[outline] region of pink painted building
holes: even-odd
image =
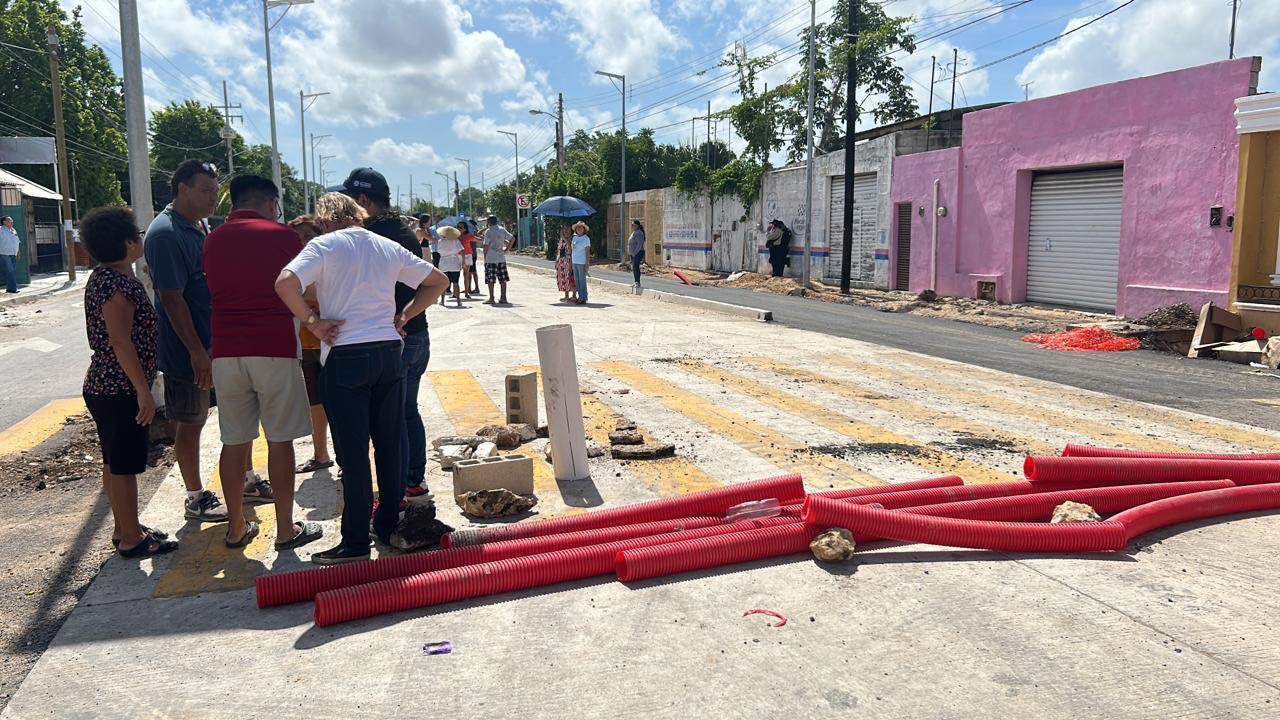
[[[1005,106],[964,116],[963,142],[959,148],[896,157],[893,165],[891,251],[910,255],[910,291],[932,288],[944,296],[989,296],[1002,302],[1036,302],[1110,311],[1132,318],[1174,302],[1227,304],[1232,262],[1231,218],[1236,198],[1238,143],[1233,113],[1235,98],[1255,93],[1261,59],[1242,58]]]

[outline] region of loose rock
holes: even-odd
[[[484,442],[477,447],[472,457],[475,458],[487,458],[496,456],[498,453],[498,449],[496,444],[492,442]]]
[[[1055,510],[1050,523],[1097,522],[1103,518],[1089,505],[1072,501],[1068,501],[1059,505]]]
[[[480,428],[476,434],[495,443],[499,449],[514,449],[520,446],[522,442],[520,431],[514,429],[510,426],[506,425],[493,425]]]
[[[609,440],[612,445],[640,445],[644,444],[644,436],[640,433],[633,430],[631,431],[618,431],[610,432],[608,436]]]
[[[605,456],[606,450],[602,447],[593,443],[587,443],[587,458],[597,458]]]
[[[633,432],[637,430],[637,425],[635,422],[625,418],[620,418],[616,421],[615,430],[621,432]]]
[[[465,435],[463,436],[443,436],[432,441],[433,447],[439,449],[445,446],[452,445],[465,445],[473,448],[490,439],[476,435]]]
[[[453,528],[437,519],[434,501],[426,498],[414,498],[409,500],[399,524],[391,537],[392,546],[403,551],[417,550],[438,545],[442,536],[447,533],[452,532]]]
[[[506,489],[481,490],[464,493],[456,497],[456,502],[465,514],[476,517],[485,518],[506,517],[526,512],[537,504],[537,497],[517,495]]]
[[[529,442],[539,438],[538,430],[532,425],[525,423],[516,423],[508,426],[511,429],[519,433],[522,442]]]
[[[442,469],[448,469],[452,468],[454,463],[460,460],[468,459],[472,456],[474,451],[470,446],[464,445],[447,445],[439,448],[439,459]]]
[[[668,443],[651,443],[649,444],[624,446],[616,445],[611,448],[612,458],[621,460],[648,460],[675,457],[675,445]]]
[[[844,528],[832,528],[817,536],[810,544],[811,551],[818,560],[826,562],[844,562],[853,557],[855,550],[855,544],[852,533]]]

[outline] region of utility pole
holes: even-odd
[[[310,139],[311,144],[310,153],[312,161],[312,167],[318,176],[320,167],[317,162],[316,149],[317,143],[333,136],[330,134],[325,134],[317,135],[311,132]],[[309,212],[313,212],[316,204],[317,196],[313,196]],[[322,192],[326,184],[323,178],[320,178],[319,183]]]
[[[932,65],[931,66],[931,75],[929,91],[928,110],[926,125],[926,141],[925,152],[929,151],[931,142],[933,110],[934,91],[936,72],[936,56],[931,56]]]
[[[805,206],[810,221],[806,222],[802,274],[802,287],[809,287],[811,271],[811,260],[813,229],[812,216],[812,203],[814,176],[813,156],[815,97],[815,44],[816,16],[816,0],[810,0],[811,10],[808,44],[808,87],[807,104]]]
[[[841,267],[841,292],[847,295],[850,291],[850,282],[854,224],[855,182],[855,139],[858,108],[856,99],[857,73],[856,57],[858,38],[857,12],[858,0],[851,0],[849,4],[848,25],[848,36],[850,44],[850,51],[847,56],[847,98],[845,156],[845,176],[843,222],[843,247]],[[811,216],[806,223],[812,223]]]
[[[1023,84],[1022,86],[1024,90],[1024,101],[1029,100],[1029,88],[1035,81],[1031,81]]]
[[[1234,59],[1234,54],[1236,33],[1239,4],[1239,0],[1232,0],[1231,25],[1229,47],[1229,59]]]
[[[409,175],[409,212],[411,213],[414,206],[414,185],[413,176],[411,172]]]
[[[706,134],[708,147],[707,150],[707,166],[709,170],[711,167],[711,151],[712,147],[711,132],[711,102],[709,99],[707,104],[706,127]]]
[[[564,102],[562,93],[558,93],[557,119],[557,161],[559,169],[563,172],[565,168],[565,135],[564,112]]]
[[[234,174],[234,164],[233,141],[237,134],[232,129],[232,119],[238,119],[243,122],[243,115],[231,115],[229,110],[242,108],[240,104],[230,105],[228,96],[227,83],[224,79],[222,83],[224,102],[222,108],[224,116],[224,127],[219,134],[226,143],[227,161],[227,174]]]
[[[64,119],[62,104],[62,90],[60,77],[59,40],[55,26],[49,26],[47,30],[55,128],[57,170],[60,188],[64,239],[64,250],[69,281],[75,282],[76,276],[76,262],[72,226],[68,166],[66,152],[66,143]]]
[[[302,181],[304,190],[303,209],[305,213],[310,201],[311,191],[308,182],[307,157],[306,147],[307,135],[305,128],[305,113],[318,97],[330,94],[325,92],[306,94],[299,90],[299,99],[301,126],[302,160]]]
[[[468,186],[471,190],[471,162],[469,159],[455,158],[457,160],[465,163],[467,168]],[[468,200],[468,214],[474,219],[474,212],[472,195],[469,191]],[[456,172],[455,174],[455,184],[456,182]]]
[[[137,8],[137,0],[119,0],[123,85],[130,196],[135,221],[141,229],[149,227],[154,215],[150,178],[150,166]],[[135,265],[135,272],[151,297],[153,289],[144,258],[140,258]]]
[[[461,211],[461,203],[460,190],[457,171],[455,170],[453,174],[453,178],[455,193],[455,205],[460,215]],[[468,217],[473,220],[475,219],[469,213]]]
[[[958,48],[953,48],[953,55],[952,76],[950,105],[952,120],[954,117],[954,102],[955,98],[956,82],[958,71]]]
[[[73,216],[77,223],[82,214],[82,209],[78,200],[78,182],[77,178],[78,164],[77,157],[71,156],[71,170],[73,201]]]

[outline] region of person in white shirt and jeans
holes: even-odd
[[[4,276],[6,283],[6,292],[15,295],[18,291],[17,282],[17,260],[20,240],[13,226],[13,219],[8,216],[4,216],[0,225],[0,273]]]
[[[373,514],[373,532],[386,545],[398,523],[402,473],[400,447],[404,410],[401,365],[403,327],[407,320],[426,311],[446,289],[446,278],[429,263],[392,241],[362,228],[365,213],[352,199],[339,193],[327,193],[318,200],[316,213],[327,233],[312,240],[279,274],[275,290],[296,318],[322,342],[321,394],[330,422],[338,462],[343,471],[342,541],[337,547],[312,555],[312,561],[323,566],[369,558],[369,518]],[[393,290],[397,282],[418,288],[412,301],[398,314]],[[379,504],[374,513],[371,470],[366,448],[372,440],[379,487]],[[303,299],[303,288],[315,284],[320,313],[313,312]]]

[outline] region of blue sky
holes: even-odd
[[[466,186],[466,159],[470,159],[474,186],[510,179],[515,169],[514,147],[500,129],[519,133],[521,168],[552,158],[552,119],[528,114],[530,109],[553,111],[557,92],[565,94],[567,130],[617,128],[622,96],[595,69],[628,75],[628,128],[654,127],[661,142],[689,142],[691,118],[732,105],[735,84],[714,61],[741,40],[753,55],[779,50],[789,59],[798,32],[808,21],[808,0],[317,0],[312,4],[272,10],[272,46],[279,145],[285,163],[302,165],[297,92],[326,92],[307,113],[307,131],[332,136],[321,143],[330,184],[340,182],[351,167],[372,165],[408,200],[411,174],[415,197],[431,192],[443,201],[444,182],[435,172],[457,173]],[[927,102],[931,55],[940,61],[934,109],[949,103],[951,52],[960,50],[956,105],[1044,96],[1227,58],[1230,0],[1135,0],[1112,15],[1044,47],[1034,47],[1123,4],[1124,0],[887,0],[887,13],[918,18],[914,30],[923,41],[916,54],[900,57],[923,111]],[[235,127],[251,142],[270,142],[261,5],[249,0],[141,0],[140,9],[148,110],[185,98],[220,104],[225,79],[232,103],[241,103],[246,122]],[[1280,1],[1242,0],[1236,55],[1264,55],[1263,89],[1280,87]],[[69,9],[80,5],[90,39],[105,47],[119,72],[119,12],[114,0],[59,0]],[[787,59],[764,73],[760,81],[776,85],[798,70],[798,60]],[[818,0],[819,21],[830,15],[831,0]],[[719,124],[718,137],[730,141],[728,123]]]

